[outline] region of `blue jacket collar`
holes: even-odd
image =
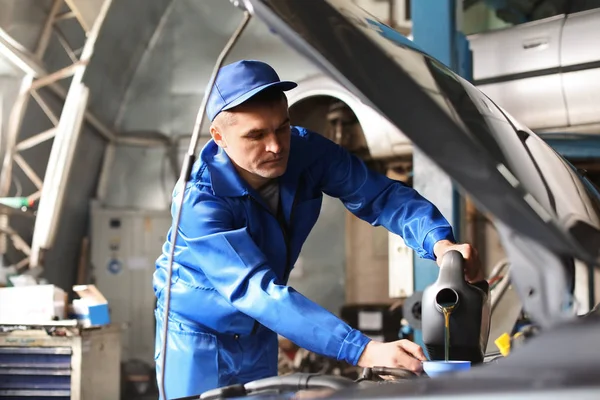
[[[238,197],[245,196],[250,194],[260,202],[262,201],[258,195],[239,175],[228,155],[211,139],[204,147],[201,152],[200,157],[201,164],[205,165],[209,172],[212,189],[215,195],[226,197]],[[285,218],[289,221],[294,200],[298,184],[299,174],[302,168],[300,164],[306,161],[307,149],[300,137],[306,134],[303,128],[293,127],[291,149],[286,171],[280,179],[280,191]]]
[[[224,150],[220,147],[211,139],[205,146],[202,151],[200,156],[201,160],[207,167],[211,180],[211,186],[216,196],[233,197],[248,195],[248,185],[238,174],[232,162]]]

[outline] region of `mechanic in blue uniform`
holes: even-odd
[[[361,160],[319,134],[290,124],[287,101],[284,92],[297,86],[294,82],[280,80],[273,68],[262,62],[245,60],[222,67],[208,101],[207,110],[212,138],[204,147],[192,171],[190,181],[183,192],[174,192],[173,197],[185,196],[174,259],[165,382],[166,395],[170,398],[196,395],[213,388],[278,375],[278,334],[313,352],[355,365],[401,367],[420,372],[424,355],[420,346],[407,340],[385,343],[373,341],[286,284],[306,238],[319,217],[323,193],[338,198],[357,217],[401,236],[420,256],[435,260],[451,248],[460,251],[467,260],[468,276],[478,273],[477,253],[467,244],[455,244],[452,229],[437,208],[411,188],[368,169]],[[168,256],[174,233],[169,232],[154,275],[154,288],[157,300],[156,360],[159,360],[165,314],[164,303]],[[177,212],[174,200],[172,214]]]

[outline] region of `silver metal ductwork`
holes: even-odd
[[[516,118],[537,132],[600,133],[600,47],[597,42],[600,37],[600,8],[587,11],[554,17],[501,30],[472,35],[469,39],[473,57],[473,75],[476,86]]]

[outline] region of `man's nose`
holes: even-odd
[[[277,154],[281,152],[281,145],[280,138],[275,133],[271,133],[268,137],[267,139],[266,150],[275,154]]]

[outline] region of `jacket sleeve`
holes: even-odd
[[[178,250],[192,253],[185,256],[179,252],[179,258],[187,259],[185,267],[201,270],[219,293],[238,310],[253,318],[265,326],[310,351],[356,365],[364,348],[370,339],[357,330],[353,329],[334,315],[290,287],[278,283],[278,279],[268,264],[265,256],[253,240],[246,228],[234,226],[233,214],[226,201],[199,187],[192,185],[186,188],[184,203],[179,230]]]
[[[324,193],[340,199],[348,210],[358,217],[374,226],[382,226],[403,238],[407,246],[415,250],[420,257],[435,260],[433,249],[435,242],[444,239],[455,241],[451,226],[434,204],[420,195],[417,191],[401,182],[393,180],[368,168],[363,161],[335,143],[316,133],[305,131],[306,139],[312,142],[310,147],[315,149],[314,153],[319,154],[310,170],[312,175]]]

